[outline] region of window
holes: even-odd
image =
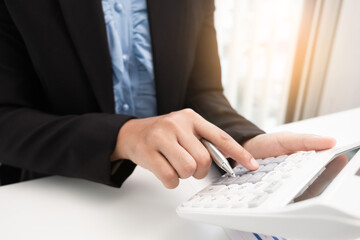
[[[261,127],[266,128],[283,123],[284,119],[293,62],[304,0],[215,0],[216,5],[215,22],[219,47],[219,51],[222,67],[222,77],[225,94],[234,108],[241,114]]]

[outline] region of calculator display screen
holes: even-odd
[[[319,176],[301,195],[294,199],[294,202],[297,202],[312,198],[320,195],[329,185],[354,156],[360,149],[360,147],[355,148],[338,154],[334,156],[332,160],[326,165],[325,169]]]

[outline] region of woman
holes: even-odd
[[[119,187],[138,164],[150,170],[169,188],[177,187],[180,178],[194,177],[202,178],[208,173],[211,157],[198,139],[205,138],[212,142],[228,157],[250,169],[257,169],[257,164],[253,157],[287,154],[300,150],[319,150],[329,148],[335,145],[334,139],[292,134],[266,134],[234,111],[222,93],[219,62],[214,24],[214,2],[210,0],[137,0],[76,0],[38,1],[0,0],[0,143],[1,179],[4,184],[53,174],[81,178]]]

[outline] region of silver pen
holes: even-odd
[[[230,174],[232,177],[236,177],[236,176],[228,161],[223,155],[212,143],[207,140],[202,138],[201,141],[206,148],[209,152],[214,162],[222,169],[226,172]]]

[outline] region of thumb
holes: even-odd
[[[310,134],[300,134],[288,133],[285,137],[278,139],[278,140],[283,147],[291,152],[300,151],[301,151],[318,150],[316,151],[322,150],[329,149],[335,146],[336,142],[335,138],[321,136]]]

